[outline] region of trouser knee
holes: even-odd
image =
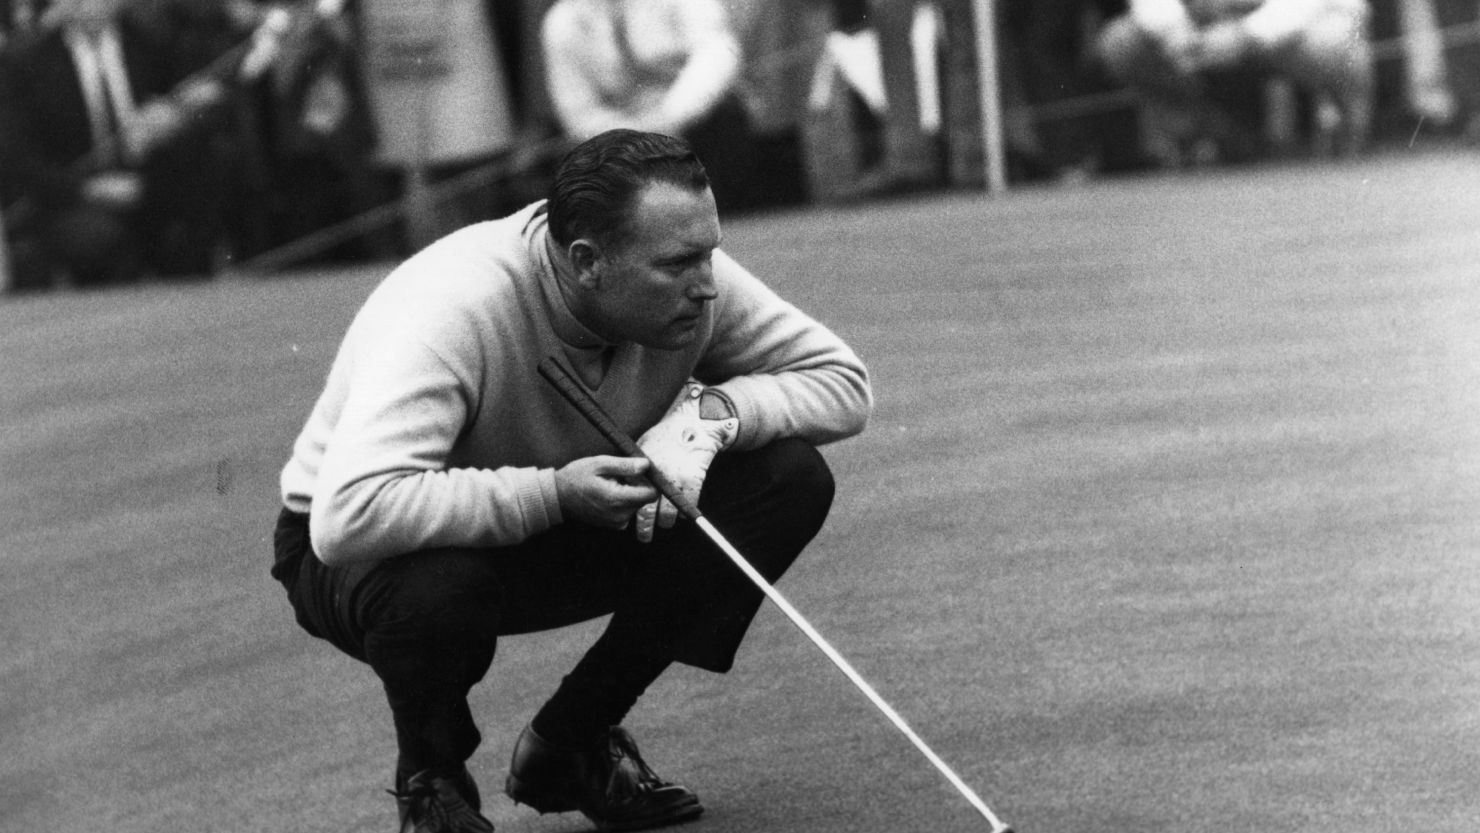
[[[806,537],[810,540],[821,527],[829,512],[835,495],[835,482],[831,469],[815,447],[799,440],[783,440],[770,447],[774,457],[774,476],[778,491],[779,513],[789,518],[798,529],[806,531]]]
[[[485,551],[449,549],[414,553],[391,560],[365,577],[357,588],[353,614],[367,636],[395,634],[401,641],[412,640],[430,645],[458,645],[462,651],[479,645],[491,652],[498,632],[502,589]]]
[[[822,527],[834,499],[835,485],[831,470],[817,449],[802,440],[784,439],[757,450],[717,456],[699,506],[769,578],[780,574]]]

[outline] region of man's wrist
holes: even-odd
[[[713,389],[706,389],[700,394],[699,405],[699,414],[701,419],[710,420],[720,420],[737,418],[738,414],[729,398],[723,393]]]

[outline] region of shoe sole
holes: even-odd
[[[598,830],[604,833],[626,833],[674,825],[695,819],[703,813],[703,807],[696,796],[690,795],[687,799],[665,808],[661,814],[632,820],[611,822],[590,817]],[[511,774],[506,777],[505,794],[516,803],[528,806],[542,814],[579,811],[580,807],[567,799],[553,796],[532,790],[519,779]]]
[[[511,773],[506,779],[505,788],[506,795],[518,804],[529,806],[541,814],[577,811],[578,805],[562,797],[556,797],[531,789]]]

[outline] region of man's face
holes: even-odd
[[[598,247],[588,267],[588,326],[609,341],[634,343],[657,349],[679,349],[691,343],[697,335],[697,325],[707,303],[717,297],[712,270],[711,256],[720,243],[721,234],[714,198],[708,189],[700,191],[660,182],[647,185],[637,195],[626,226],[606,247]]]

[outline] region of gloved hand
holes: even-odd
[[[690,500],[697,502],[708,469],[715,455],[733,443],[738,433],[738,420],[726,399],[723,406],[729,415],[721,418],[706,418],[701,413],[701,398],[706,390],[704,385],[690,379],[663,418],[638,439],[638,445],[658,469],[673,481]],[[661,498],[638,509],[636,529],[638,539],[643,542],[651,542],[655,527],[670,528],[677,521],[678,509],[671,501]],[[716,391],[710,397],[720,396]]]
[[[112,210],[121,211],[131,210],[140,203],[143,193],[143,183],[142,176],[135,172],[123,170],[109,170],[93,174],[83,183],[82,190],[83,198],[86,202]]]

